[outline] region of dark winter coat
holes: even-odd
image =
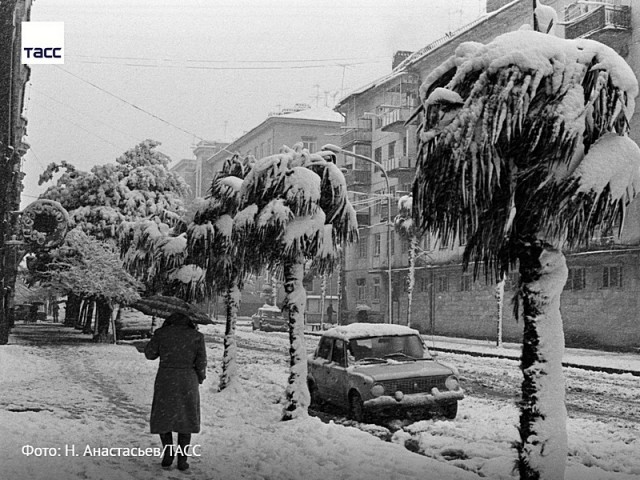
[[[207,363],[204,336],[187,323],[166,325],[157,330],[145,348],[145,357],[151,360],[160,358],[159,366],[154,385],[154,394],[150,422],[150,432],[159,434],[168,432],[189,433],[198,433],[200,429],[200,408],[199,385],[205,380]]]

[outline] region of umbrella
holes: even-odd
[[[142,298],[129,306],[146,314],[163,318],[167,318],[172,314],[177,312],[182,313],[190,317],[193,322],[200,324],[213,324],[212,320],[206,314],[187,302],[179,298],[171,296],[155,295],[150,297]]]
[[[356,307],[356,311],[370,311],[373,309],[369,306],[364,304],[357,304]]]

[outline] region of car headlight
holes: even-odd
[[[371,389],[371,392],[374,397],[378,397],[383,395],[384,393],[384,389],[383,385],[379,384],[375,384]]]
[[[459,383],[458,379],[454,376],[450,376],[445,380],[445,385],[448,390],[455,390],[459,389]]]

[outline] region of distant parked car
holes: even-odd
[[[437,412],[450,419],[457,417],[458,401],[464,398],[464,392],[460,385],[456,369],[435,360],[428,350],[417,330],[398,325],[354,323],[349,325],[336,327],[324,332],[315,352],[308,357],[308,384],[313,404],[330,403],[347,409],[350,417],[357,421],[362,421],[373,414],[381,416],[389,415],[419,419]]]
[[[265,305],[263,307],[259,308],[257,313],[252,316],[252,326],[253,330],[274,331],[280,331],[284,332],[288,331],[288,324],[281,311],[277,306]]]
[[[158,318],[155,325],[152,324],[152,317],[146,315],[132,308],[122,308],[115,322],[116,328],[116,339],[123,340],[141,338],[150,338],[154,330],[160,327],[164,320]]]
[[[29,321],[30,305],[28,304],[18,304],[13,307],[14,311],[14,319],[17,321]]]

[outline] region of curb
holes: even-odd
[[[569,368],[576,368],[589,371],[595,371],[612,374],[630,374],[634,376],[640,377],[640,371],[622,369],[611,367],[598,366],[579,364],[568,362],[562,362],[562,366]],[[444,347],[439,347],[429,346],[429,350],[458,354],[464,354],[472,356],[481,357],[515,360],[520,360],[519,356],[513,356],[473,351]]]

